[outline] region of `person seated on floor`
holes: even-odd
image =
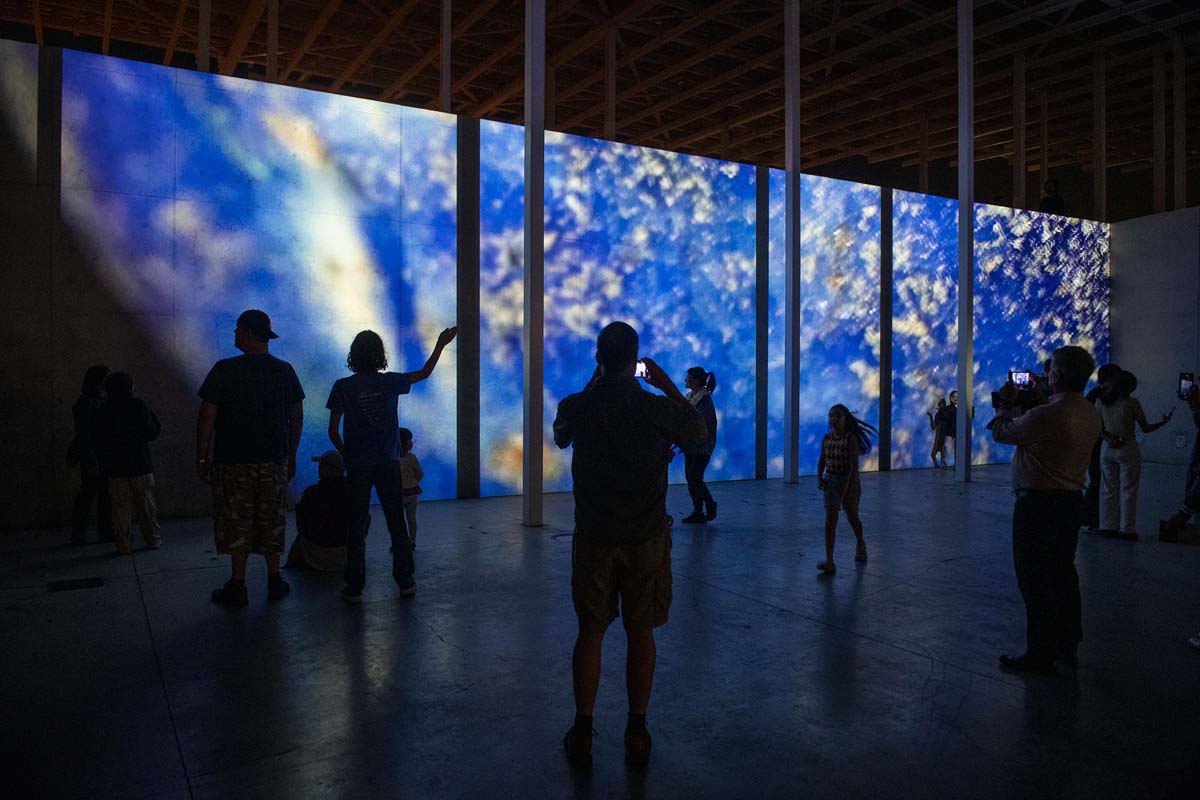
[[[330,450],[311,459],[318,464],[318,483],[306,488],[296,509],[297,535],[289,552],[285,568],[305,568],[328,572],[339,572],[344,568],[346,560],[346,546],[350,522],[350,498],[343,457],[335,450]]]

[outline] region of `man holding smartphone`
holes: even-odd
[[[592,716],[601,670],[602,639],[610,622],[622,616],[628,642],[626,677],[630,712],[625,733],[626,762],[637,768],[647,765],[652,742],[645,723],[657,657],[653,629],[666,624],[672,591],[670,522],[665,509],[668,455],[672,445],[685,449],[699,446],[709,435],[701,414],[688,402],[661,367],[647,357],[639,368],[637,332],[625,322],[613,322],[598,335],[596,354],[598,369],[584,390],[561,400],[553,427],[555,443],[561,448],[573,446],[572,469],[575,521],[572,557],[572,597],[579,624],[572,662],[576,717],[563,742],[570,765],[580,768],[591,767]],[[645,391],[635,375],[643,370],[645,382],[663,392],[661,396]]]
[[[1200,388],[1193,382],[1185,388],[1184,381],[1181,377],[1180,397],[1187,401],[1197,433],[1194,441],[1185,483],[1185,496],[1179,510],[1162,524],[1162,531],[1168,540],[1177,540],[1178,535],[1194,515],[1200,512]]]

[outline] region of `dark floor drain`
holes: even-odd
[[[100,587],[104,585],[104,580],[98,577],[82,578],[52,581],[48,582],[48,591],[53,592],[58,592]]]

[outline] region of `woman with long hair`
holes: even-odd
[[[86,529],[92,506],[96,504],[97,526],[101,543],[113,540],[112,506],[106,479],[101,471],[94,436],[94,424],[96,413],[105,401],[104,384],[111,371],[106,365],[94,365],[85,370],[80,395],[72,407],[74,438],[68,450],[68,464],[78,467],[80,475],[80,488],[73,503],[71,543],[79,546],[86,542]]]
[[[859,458],[871,450],[871,435],[878,436],[878,431],[871,425],[855,417],[844,404],[836,404],[829,410],[828,421],[830,431],[822,440],[818,468],[818,485],[824,495],[826,559],[816,566],[822,572],[829,575],[835,574],[834,547],[840,508],[845,510],[847,519],[856,538],[856,561],[865,562],[868,556],[863,534],[863,528],[858,512],[861,495],[861,485],[859,477]]]
[[[942,411],[947,404],[946,398],[939,398],[934,411],[926,411],[930,426],[934,434],[933,445],[930,454],[935,469],[942,469],[946,464],[938,464],[938,455],[942,453],[945,441],[945,431],[941,423]]]
[[[686,398],[700,413],[705,421],[708,433],[704,442],[693,451],[684,453],[685,463],[685,475],[693,505],[693,512],[681,520],[685,523],[705,523],[714,519],[717,513],[717,504],[704,481],[704,473],[715,448],[717,427],[717,420],[712,394],[716,387],[716,376],[698,365],[687,370],[684,386],[688,389]]]
[[[1103,420],[1101,455],[1100,530],[1103,535],[1131,541],[1137,541],[1136,516],[1137,498],[1142,459],[1136,438],[1135,424],[1146,435],[1169,423],[1173,410],[1156,423],[1149,424],[1139,400],[1131,396],[1137,387],[1137,379],[1131,372],[1123,371],[1095,403]]]

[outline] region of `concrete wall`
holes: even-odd
[[[1152,423],[1172,407],[1178,407],[1173,421],[1145,439],[1141,445],[1144,458],[1151,461],[1186,465],[1195,431],[1185,406],[1175,395],[1179,371],[1200,372],[1200,208],[1190,208],[1112,224],[1111,229],[1111,271],[1112,279],[1110,321],[1113,360],[1139,377],[1138,395]]]

